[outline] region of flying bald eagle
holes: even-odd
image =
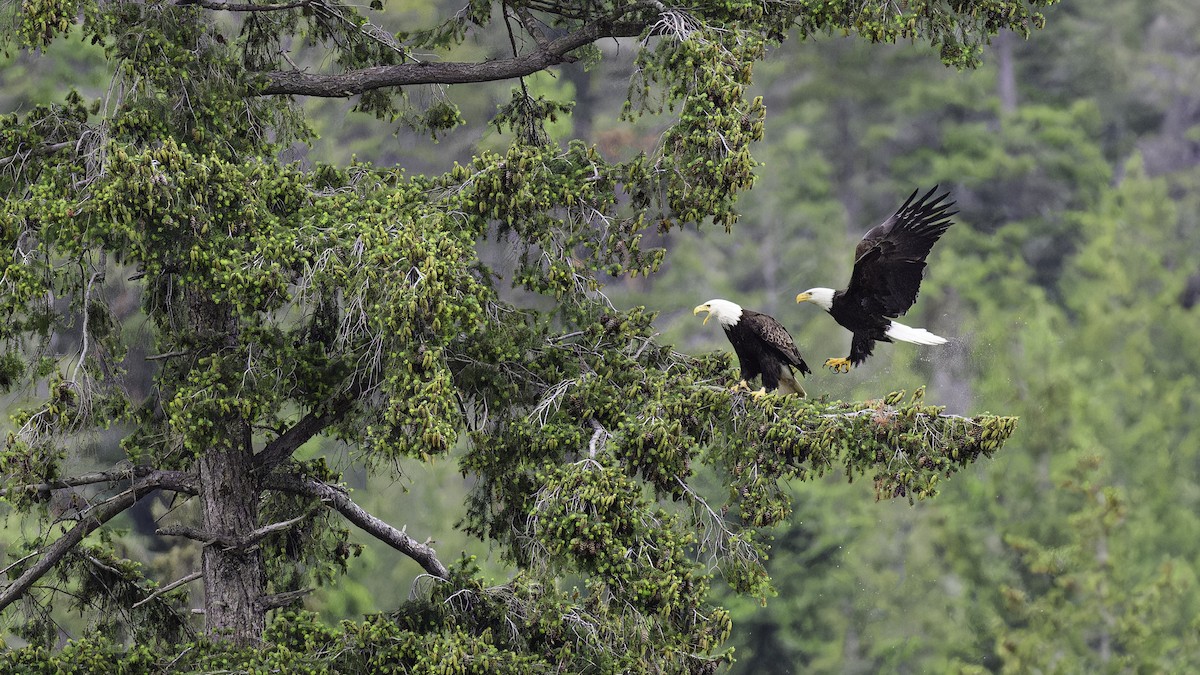
[[[925,345],[943,344],[947,340],[921,328],[913,328],[892,320],[906,313],[916,300],[926,258],[935,242],[953,224],[949,218],[958,211],[947,211],[955,202],[942,202],[950,195],[947,191],[930,202],[930,198],[937,189],[937,185],[917,200],[917,189],[892,216],[866,233],[856,248],[854,265],[849,285],[842,291],[819,287],[810,289],[796,296],[796,302],[810,302],[826,309],[838,323],[853,333],[849,358],[829,358],[824,364],[836,372],[848,372],[852,365],[859,365],[871,354],[876,341],[892,342],[896,340]]]
[[[763,387],[756,393],[760,394],[777,389],[784,394],[794,393],[806,397],[805,391],[791,370],[792,365],[798,368],[802,375],[811,372],[786,329],[771,316],[745,309],[735,303],[720,299],[714,299],[694,308],[693,315],[707,311],[704,324],[712,317],[718,321],[732,344],[739,360],[741,380],[739,386],[748,389],[748,381],[761,374]]]

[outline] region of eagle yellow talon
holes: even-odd
[[[758,390],[750,392],[751,397],[758,400],[767,395],[767,392],[764,386]]]
[[[826,361],[824,365],[829,368],[834,372],[839,373],[848,373],[851,367],[851,364],[849,360],[844,358],[831,358]]]
[[[750,391],[749,385],[745,380],[741,380],[730,389],[730,391],[735,393],[741,391]]]

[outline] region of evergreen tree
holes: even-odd
[[[110,97],[91,103],[79,94],[0,118],[2,269],[0,383],[28,396],[0,454],[4,500],[43,523],[14,550],[0,607],[22,612],[29,648],[4,655],[7,669],[70,663],[79,671],[124,668],[374,670],[384,666],[477,673],[547,670],[710,672],[727,657],[728,613],[709,598],[710,567],[739,594],[767,595],[764,529],[787,518],[791,506],[782,482],[839,472],[870,476],[877,497],[923,498],[937,494],[939,478],[999,449],[1015,428],[1013,417],[955,417],[902,392],[862,403],[828,403],[730,393],[732,365],[726,352],[689,357],[656,342],[650,313],[615,309],[600,291],[603,276],[652,274],[666,253],[640,244],[647,227],[736,226],[736,198],[754,182],[750,144],[762,136],[762,102],[747,95],[753,64],[786,32],[852,31],[871,42],[915,38],[937,45],[946,64],[970,67],[990,34],[1040,25],[1039,1],[940,4],[702,2],[685,11],[653,2],[474,2],[429,29],[392,35],[369,11],[334,2],[251,4],[198,0],[170,5],[83,2],[23,5],[8,46],[29,49],[80,37],[103,48],[115,75]],[[512,142],[434,176],[362,164],[301,166],[279,160],[281,152],[312,137],[295,97],[358,97],[358,108],[436,134],[459,124],[461,109],[427,89],[506,79],[518,84],[492,121]],[[427,542],[366,512],[323,459],[301,460],[296,451],[318,436],[346,440],[368,472],[386,473],[401,458],[431,459],[462,447],[462,469],[475,479],[465,528],[500,548],[514,575],[502,584],[486,581],[470,558],[445,562]],[[581,142],[555,143],[545,127],[570,105],[534,95],[520,78],[581,58],[594,58],[599,40],[639,38],[627,116],[670,108],[678,113],[653,152],[611,161]],[[426,571],[414,599],[390,613],[332,629],[295,610],[311,587],[336,577],[356,550],[346,539],[351,525],[400,552]],[[200,543],[200,567],[183,578],[151,580],[140,565],[117,554],[104,525],[157,490],[197,504],[195,517],[166,517],[158,532]],[[51,656],[64,597],[92,619],[98,633]],[[77,452],[81,440],[107,427],[118,430],[123,461],[91,468]],[[123,375],[143,334],[152,341],[153,389],[135,397]],[[114,300],[128,284],[139,294],[145,329],[135,336],[120,330]],[[465,61],[457,47],[478,35],[508,50]],[[511,249],[512,269],[491,267],[478,254],[482,240]],[[321,70],[296,66],[289,52],[298,39],[321,51]],[[203,591],[203,629],[192,623],[185,587],[195,580]],[[706,474],[722,483],[714,495],[699,489]]]

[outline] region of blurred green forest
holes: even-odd
[[[871,45],[839,36],[783,43],[754,74],[768,112],[757,183],[740,203],[741,219],[729,232],[718,226],[658,235],[667,259],[657,276],[611,279],[604,292],[618,309],[642,305],[656,313],[660,340],[688,353],[730,349],[722,333],[691,315],[692,306],[716,296],[774,315],[788,327],[811,365],[845,353],[850,336],[815,307],[793,303],[794,294],[814,285],[845,286],[855,240],[894,210],[911,190],[941,184],[958,202],[956,223],[933,251],[919,301],[905,322],[951,338],[946,346],[880,345],[872,359],[846,376],[817,371],[804,382],[810,396],[862,400],[926,386],[926,400],[963,415],[991,411],[1022,418],[1006,451],[947,482],[938,500],[869,502],[868,487],[835,475],[796,486],[791,524],[776,531],[769,569],[778,594],[763,605],[732,595],[722,601],[732,612],[737,673],[1012,672],[1183,672],[1200,668],[1200,390],[1200,6],[1187,0],[1097,0],[1063,3],[1047,11],[1047,28],[1026,39],[1004,33],[992,42],[978,71],[948,70],[920,47]],[[306,112],[321,138],[290,150],[293,159],[343,164],[354,158],[419,173],[441,171],[509,138],[486,122],[514,84],[500,83],[454,94],[466,122],[433,143],[396,120],[379,120],[340,100],[310,101]],[[551,131],[559,141],[581,138],[611,157],[628,155],[661,142],[654,119],[617,123],[633,65],[615,40],[598,66],[580,63],[526,80],[533,93],[577,103]],[[464,515],[466,486],[454,460],[402,467],[402,480],[348,476],[362,505],[393,524],[419,518],[425,530],[458,536],[434,542],[446,555],[473,552],[488,570],[489,550],[451,526]],[[14,53],[0,62],[0,109],[14,111],[66,95],[65,71],[94,82],[85,97],[104,97],[108,77],[91,47],[57,42],[42,60]],[[386,610],[407,596],[420,567],[390,550],[368,549],[336,584],[319,589],[307,602],[333,619]],[[147,534],[172,504],[160,501],[127,517],[126,556],[177,544]],[[415,27],[435,16],[433,2],[413,2],[390,11]],[[153,563],[190,569],[196,551],[180,544]],[[331,442],[319,449],[338,468],[348,468],[348,450]],[[118,457],[114,439],[97,438],[90,453]],[[141,331],[132,298],[126,331]]]

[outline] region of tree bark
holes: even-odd
[[[260,604],[265,588],[264,562],[259,548],[253,546],[246,549],[211,545],[202,549],[202,571],[205,589],[206,632],[212,637],[223,638],[240,645],[257,644],[265,628],[265,616]],[[260,490],[254,479],[252,456],[247,443],[240,442],[240,438],[249,435],[236,423],[226,425],[229,436],[224,447],[214,448],[200,458],[200,493],[203,509],[203,529],[211,535],[236,539],[257,529]]]
[[[297,70],[259,73],[264,82],[258,93],[262,95],[297,95],[342,98],[381,88],[426,84],[464,84],[513,79],[533,74],[549,67],[574,60],[569,52],[604,38],[639,36],[646,27],[645,22],[627,22],[604,20],[590,23],[543,45],[536,50],[516,57],[479,62],[417,62],[365,68],[332,74],[311,73]]]
[[[214,421],[218,435],[213,447],[203,452],[198,460],[199,476],[198,492],[203,512],[203,530],[215,539],[237,540],[257,529],[261,487],[257,476],[249,423],[236,413],[229,413]],[[227,640],[237,645],[253,645],[259,643],[265,628],[265,611],[261,603],[265,592],[265,564],[259,547],[232,547],[216,544],[203,547],[201,564],[205,593],[206,633],[212,638]],[[219,352],[236,348],[239,338],[237,321],[226,305],[218,305],[203,291],[189,293],[188,304],[190,326],[204,337],[214,358],[220,358]]]

